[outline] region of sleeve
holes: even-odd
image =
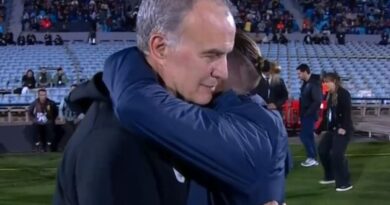
[[[81,155],[75,170],[76,172],[76,184],[78,205],[115,205],[115,192],[113,188],[113,181],[112,177],[114,176],[112,172],[113,169],[110,165],[111,161],[108,157],[103,154],[106,152],[96,152],[93,154],[86,152]],[[89,169],[93,167],[93,170]]]
[[[32,82],[33,83],[32,87],[35,88],[37,87],[36,82],[36,80],[34,76]]]
[[[351,127],[349,119],[350,119],[352,106],[351,103],[351,97],[349,92],[348,91],[344,91],[342,96],[339,96],[339,98],[338,102],[340,106],[340,110],[342,111],[342,116],[340,124],[340,128],[342,128],[346,130],[348,130],[349,127]]]
[[[271,159],[272,148],[269,138],[268,133],[260,129],[250,121],[228,112],[221,113],[215,110],[204,108],[187,103],[169,94],[167,90],[158,84],[155,75],[148,67],[142,69],[138,58],[131,58],[126,51],[110,57],[105,64],[103,79],[112,99],[114,112],[123,127],[133,133],[153,142],[153,143],[166,150],[176,157],[202,171],[210,177],[223,184],[230,190],[234,190],[240,193],[250,193],[259,180],[258,174]]]
[[[322,100],[322,94],[321,87],[317,85],[313,85],[311,89],[311,94],[312,100],[313,100],[311,104],[307,110],[305,114],[305,116],[307,116],[315,114],[320,107]]]
[[[279,94],[277,99],[276,99],[275,103],[278,108],[281,108],[286,101],[287,101],[288,97],[288,93],[287,88],[285,84],[283,79],[280,79],[280,84],[279,82],[280,90],[280,94]]]
[[[58,116],[59,112],[58,107],[55,102],[50,103],[52,104],[53,110],[53,120],[55,121]]]
[[[253,162],[259,162],[258,158],[261,154],[258,149],[270,147],[270,144],[259,145],[257,140],[258,136],[257,128],[249,129],[238,119],[232,116],[220,114],[215,111],[208,109],[204,109],[184,102],[172,96],[163,88],[157,84],[138,83],[125,89],[121,95],[117,96],[115,91],[112,92],[115,112],[119,120],[124,127],[151,140],[167,149],[187,162],[216,178],[225,184],[238,191],[245,192],[250,190],[252,185],[258,178],[255,168],[259,167]]]
[[[58,80],[58,76],[56,73],[51,80],[51,83],[56,84]],[[49,77],[49,79],[50,79],[50,78]],[[50,80],[49,81],[50,83]]]
[[[31,121],[32,120],[33,120],[35,116],[34,115],[35,101],[28,107],[28,113]]]
[[[52,76],[48,71],[47,73],[47,82],[49,85],[52,81]]]
[[[62,99],[62,100],[59,107],[59,116],[62,120],[64,116],[64,109],[65,103],[65,99]]]
[[[27,85],[26,78],[24,75],[22,78],[22,87],[28,86]]]
[[[64,74],[63,77],[63,81],[66,85],[68,83],[68,79],[66,74]]]

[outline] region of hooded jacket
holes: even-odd
[[[322,100],[322,94],[320,76],[312,73],[308,81],[303,83],[300,90],[301,90],[300,99],[300,116],[303,117],[311,117],[318,118],[320,107]]]
[[[58,169],[57,184],[53,205],[185,205],[187,201],[188,184],[186,179],[168,163],[168,157],[140,138],[121,128],[113,112],[108,93],[102,81],[102,73],[98,73],[92,80],[79,86],[73,90],[67,100],[70,107],[77,112],[86,113],[85,117],[69,141],[65,150],[62,161]]]
[[[192,167],[188,170],[184,170],[184,176],[188,175],[197,181],[204,182],[205,187],[216,196],[221,196],[212,204],[258,205],[274,200],[280,203],[284,202],[285,170],[285,163],[287,152],[287,134],[279,114],[271,112],[248,97],[239,97],[234,92],[230,91],[223,94],[215,100],[213,109],[201,107],[187,103],[173,96],[159,84],[156,75],[146,61],[142,52],[135,48],[128,48],[114,54],[107,59],[105,64],[103,78],[112,99],[114,111],[123,127],[143,138],[149,140],[168,151],[177,159]]]

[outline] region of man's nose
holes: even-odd
[[[221,58],[217,61],[214,64],[212,70],[212,74],[211,72],[212,77],[213,77],[217,79],[226,80],[228,77],[227,61],[227,57],[226,56],[222,58]]]

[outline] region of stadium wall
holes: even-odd
[[[6,125],[4,126],[0,126],[0,154],[9,153],[28,153],[32,151],[33,146],[33,142],[31,134],[31,125]],[[62,125],[56,125],[56,131],[57,135],[56,136],[57,140],[56,145],[58,151],[62,151],[64,148],[66,143],[71,136],[71,132],[66,128]]]

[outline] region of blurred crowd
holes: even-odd
[[[127,1],[121,0],[54,0],[50,1],[46,0],[26,0],[22,23],[24,31],[36,31],[49,30],[56,27],[56,30],[67,31],[67,24],[78,22],[90,23],[92,30],[108,32],[113,31],[134,31],[136,26],[136,17],[138,10],[137,4],[130,5]],[[381,34],[385,31],[390,30],[390,0],[298,0],[302,7],[305,18],[301,30],[304,33],[317,31],[319,32],[326,31],[331,33],[362,34]],[[290,33],[300,30],[293,15],[281,4],[280,0],[232,0],[233,7],[233,11],[238,27],[248,32],[281,33]],[[4,6],[0,5],[0,26],[4,16]]]
[[[50,1],[44,0],[26,0],[22,19],[23,29],[25,31],[36,31],[49,30],[54,28],[57,30],[66,31],[68,30],[67,26],[71,23],[89,23],[92,29],[98,31],[110,32],[111,31],[129,31],[135,29],[136,16],[138,8],[136,6],[132,7],[130,4],[123,0],[54,0]]]
[[[50,1],[40,0],[27,0],[25,3],[25,9],[22,20],[23,26],[23,30],[28,31],[36,31],[47,30],[62,24],[62,28],[56,28],[66,31],[67,24],[77,22],[89,22],[92,26],[93,30],[106,32],[115,31],[134,31],[136,24],[136,17],[138,10],[138,6],[129,4],[122,0],[65,0],[61,1],[57,0]],[[232,0],[233,5],[233,12],[239,27],[249,32],[261,32],[272,33],[281,31],[290,33],[299,30],[292,14],[286,10],[279,0]]]
[[[384,32],[389,30],[390,26],[390,0],[300,0],[300,4],[302,5],[305,18],[302,28],[302,32],[306,32],[315,30],[320,32],[325,30],[334,33],[340,32],[350,34],[381,34]]]
[[[48,33],[45,34],[44,37],[43,41],[37,40],[36,36],[34,34],[30,34],[24,35],[22,34],[17,37],[16,41],[14,41],[14,35],[12,32],[8,32],[4,34],[0,34],[0,46],[15,45],[21,46],[30,45],[44,44],[47,46],[55,45],[56,46],[60,46],[64,44],[64,41],[60,35],[55,35],[54,40],[52,34]]]
[[[3,34],[5,29],[4,26],[5,19],[6,15],[6,11],[5,4],[4,5],[5,1],[4,0],[0,0],[0,34]]]
[[[238,27],[248,32],[258,32],[273,33],[286,32],[290,33],[299,30],[298,26],[295,21],[293,15],[281,4],[279,0],[232,0],[233,5],[233,14],[235,17]]]

